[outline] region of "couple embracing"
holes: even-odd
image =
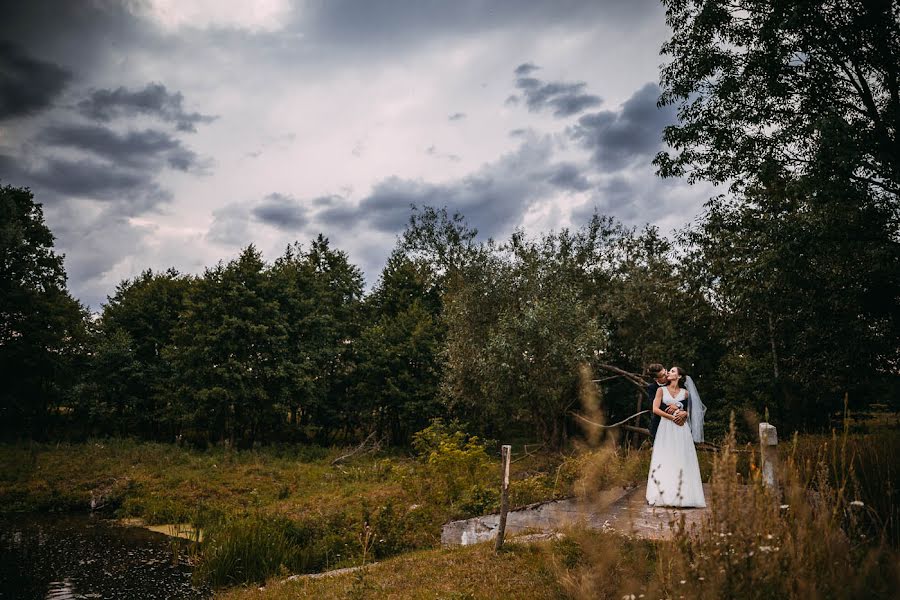
[[[677,366],[667,370],[660,364],[652,364],[647,368],[654,379],[646,388],[652,406],[651,433],[653,444],[646,494],[647,502],[652,506],[706,507],[696,450],[693,443],[703,441],[703,421],[706,408],[702,403],[693,381]]]

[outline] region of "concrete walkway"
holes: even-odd
[[[671,536],[671,525],[683,515],[688,526],[700,521],[706,509],[657,508],[646,505],[646,485],[625,490],[621,489],[601,492],[598,497],[589,502],[571,498],[534,504],[509,512],[507,518],[507,536],[527,531],[551,532],[580,523],[592,528],[617,531],[621,533],[647,539],[663,539]],[[444,546],[467,545],[494,539],[499,525],[499,513],[471,519],[450,522],[443,526],[441,540]],[[708,499],[709,493],[706,485],[704,485]]]

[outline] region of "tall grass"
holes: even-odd
[[[832,598],[892,597],[900,584],[900,556],[893,541],[896,513],[889,492],[873,483],[876,477],[886,477],[890,487],[895,470],[888,466],[895,445],[870,446],[865,439],[854,439],[845,432],[820,442],[794,440],[781,466],[780,488],[775,492],[763,485],[753,467],[749,478],[740,473],[733,432],[713,461],[708,501],[710,508],[699,526],[687,527],[683,518],[673,524],[673,539],[650,547],[609,535],[576,534],[571,538],[577,549],[568,553],[577,557],[567,565],[557,559],[559,579],[568,593],[575,598],[617,597],[688,598]]]

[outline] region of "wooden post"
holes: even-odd
[[[759,424],[761,473],[763,482],[766,486],[776,490],[777,487],[777,467],[778,463],[777,450],[777,431],[775,427],[769,423],[763,422]]]
[[[499,526],[495,544],[495,552],[500,550],[503,544],[509,506],[509,499],[508,497],[511,445],[503,445],[501,448],[501,506]]]

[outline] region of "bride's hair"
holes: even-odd
[[[679,376],[678,385],[681,389],[686,387],[686,374],[682,368],[674,365],[673,369],[675,369]]]

